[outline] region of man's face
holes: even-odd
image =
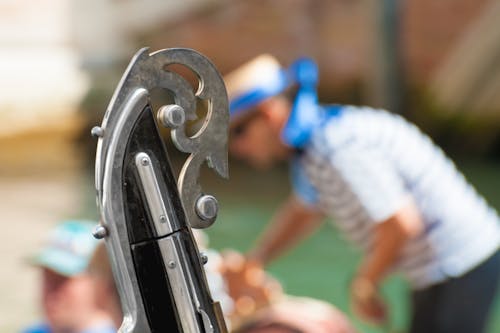
[[[232,126],[230,134],[230,143],[229,148],[231,153],[237,157],[246,161],[255,167],[262,169],[268,168],[276,161],[275,148],[279,139],[268,120],[257,109],[251,117],[243,120]]]
[[[232,154],[239,158],[244,159],[255,167],[263,169],[268,168],[278,161],[286,159],[290,153],[290,148],[281,142],[281,132],[287,120],[290,109],[290,103],[283,97],[278,96],[267,99],[261,103],[252,111],[242,119],[237,120],[231,126],[229,147]]]
[[[73,332],[86,323],[88,316],[93,311],[95,304],[92,279],[86,274],[82,274],[74,277],[66,277],[48,269],[42,268],[42,305],[44,313],[50,327],[56,332]]]

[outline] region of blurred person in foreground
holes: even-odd
[[[208,246],[209,238],[202,230],[192,230],[201,251],[207,255],[208,261],[204,266],[207,279],[213,299],[220,303],[230,332],[237,333],[263,333],[267,332],[294,333],[355,333],[354,329],[344,314],[328,303],[305,297],[296,297],[285,294],[280,283],[265,271],[262,267],[247,261],[242,254],[234,250],[227,249],[221,252],[212,249]]]
[[[224,281],[227,292],[233,302],[232,308],[227,314],[235,333],[352,333],[356,332],[346,316],[332,305],[322,301],[305,297],[297,297],[285,294],[279,282],[272,277],[259,266],[245,260],[243,255],[230,249],[222,252],[217,263],[218,269]]]
[[[364,250],[364,257],[350,285],[352,311],[367,321],[379,324],[387,323],[387,310],[378,289],[388,272],[399,271],[408,279],[412,292],[411,332],[482,332],[485,328],[490,308],[498,284],[500,269],[500,228],[498,215],[472,187],[439,148],[413,125],[396,115],[366,107],[318,104],[316,92],[318,69],[312,60],[300,59],[285,70],[272,56],[264,55],[251,61],[226,76],[231,114],[230,153],[259,168],[267,168],[281,161],[289,162],[293,192],[277,212],[254,248],[248,255],[248,260],[264,266],[315,230],[325,217],[332,217],[341,231]]]
[[[45,322],[22,331],[26,333],[106,333],[117,332],[107,311],[99,306],[95,293],[96,283],[94,278],[86,271],[90,259],[98,243],[93,237],[91,232],[96,223],[85,221],[66,221],[56,226],[48,236],[42,249],[29,261],[41,270],[41,303]]]
[[[221,253],[212,249],[208,248],[208,239],[205,234],[198,230],[193,231],[199,247],[210,258],[204,268],[212,295],[215,301],[221,302],[228,326],[232,328],[231,332],[240,333],[288,332],[297,333],[354,333],[355,331],[343,314],[328,303],[308,298],[298,298],[285,295],[280,284],[259,267],[243,267],[248,264],[240,253],[228,250]],[[88,267],[88,271],[96,283],[94,291],[98,307],[110,314],[115,327],[121,327],[123,315],[109,260],[104,243],[101,242],[95,250]],[[274,331],[277,327],[281,331]]]
[[[90,260],[87,271],[94,280],[94,296],[96,300],[97,307],[109,314],[113,322],[114,327],[118,328],[122,325],[123,315],[119,296],[112,271],[111,265],[105,245],[102,240],[97,246]]]
[[[350,324],[344,315],[328,303],[314,299],[298,297],[288,297],[282,301],[272,305],[257,312],[233,333],[354,333],[355,331]]]

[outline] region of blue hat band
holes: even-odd
[[[289,71],[299,86],[288,120],[282,132],[281,137],[284,143],[292,147],[299,148],[303,147],[309,140],[313,130],[323,120],[323,114],[322,110],[319,106],[317,96],[316,87],[318,79],[318,69],[316,63],[310,59],[304,58],[296,61],[291,65]]]
[[[292,82],[287,77],[287,73],[282,70],[278,74],[277,79],[273,82],[266,82],[262,85],[254,88],[232,99],[229,106],[231,119],[238,116],[252,108],[268,98],[282,93]]]
[[[324,111],[320,108],[318,104],[316,88],[318,80],[318,76],[319,72],[316,63],[312,60],[307,58],[303,58],[296,61],[285,71],[280,71],[278,79],[274,83],[265,82],[261,85],[238,96],[230,102],[230,116],[233,118],[242,114],[251,109],[266,99],[281,93],[293,84],[298,84],[298,90],[292,108],[290,115],[281,136],[283,142],[292,147],[299,148],[303,147],[309,140],[313,130],[324,118]]]

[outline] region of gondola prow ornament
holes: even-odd
[[[137,53],[126,70],[113,96],[100,127],[93,127],[92,134],[98,137],[96,172],[97,201],[102,221],[93,234],[105,240],[120,298],[124,317],[119,332],[147,333],[151,332],[166,333],[177,332],[190,333],[227,332],[219,304],[212,300],[202,266],[207,258],[199,252],[190,228],[206,228],[216,220],[218,205],[215,197],[203,193],[198,181],[200,168],[205,161],[218,175],[228,178],[227,146],[229,118],[227,96],[222,78],[211,62],[197,52],[187,49],[167,49],[148,54],[146,47]],[[176,182],[157,124],[171,128],[172,139],[177,149],[189,154]],[[204,123],[194,135],[186,135],[186,121],[195,120],[197,99],[206,100],[208,108]],[[150,99],[151,91],[159,88],[166,89],[173,95],[174,103],[153,110]],[[197,91],[180,75],[170,70],[172,64],[183,65],[196,74],[198,81]]]

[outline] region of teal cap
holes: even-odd
[[[50,233],[45,241],[41,250],[31,258],[30,262],[35,265],[47,268],[66,276],[75,276],[85,271],[96,247],[99,242],[92,236],[92,231],[97,222],[82,220],[73,220],[71,221],[65,221],[56,226]]]

